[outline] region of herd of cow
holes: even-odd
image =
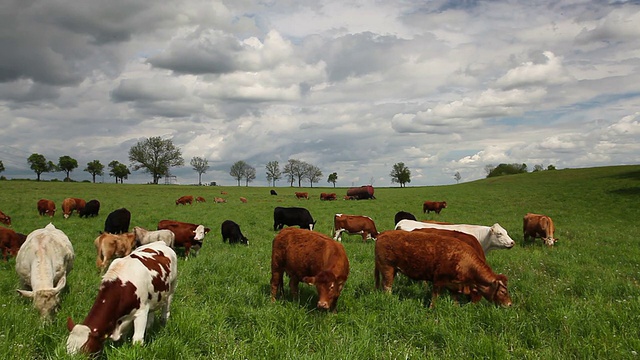
[[[395,276],[399,272],[414,280],[432,283],[431,308],[441,292],[446,289],[457,299],[462,295],[474,303],[483,298],[497,305],[511,306],[512,302],[507,288],[508,280],[505,275],[494,273],[486,261],[486,251],[512,248],[516,244],[499,224],[489,226],[445,223],[432,221],[418,221],[413,214],[402,211],[396,213],[394,229],[378,233],[373,220],[367,216],[335,214],[333,238],[312,229],[316,222],[307,209],[300,207],[275,207],[273,231],[279,231],[272,242],[271,273],[271,300],[275,301],[278,294],[283,292],[283,274],[287,273],[292,297],[297,298],[299,281],[315,286],[318,296],[317,308],[335,311],[338,299],[349,275],[349,260],[341,242],[343,233],[362,235],[362,240],[375,239],[375,288],[390,293]],[[97,253],[96,265],[104,274],[94,304],[82,323],[76,324],[69,318],[67,323],[70,334],[67,341],[68,353],[85,352],[94,353],[101,350],[106,339],[118,340],[133,325],[133,343],[143,343],[145,330],[153,320],[153,311],[160,310],[163,322],[168,319],[177,277],[177,256],[174,248],[183,248],[186,260],[192,248],[197,253],[210,229],[202,225],[162,219],[154,231],[135,226],[129,233],[131,213],[122,207],[106,216],[104,231],[94,241]],[[45,319],[52,316],[60,305],[59,293],[66,286],[66,275],[72,270],[75,255],[72,244],[66,234],[51,224],[25,235],[0,226],[0,243],[5,261],[11,256],[16,256],[16,269],[21,285],[20,294],[33,300],[34,306]],[[528,213],[523,217],[523,232],[525,240],[540,237],[549,247],[555,243],[553,222],[549,216]],[[61,203],[65,219],[75,210],[81,216],[97,216],[100,205],[98,201],[67,198]],[[249,241],[242,233],[238,224],[226,219],[221,225],[222,241],[248,245]],[[53,201],[43,199],[37,202],[38,214],[54,217],[55,208]],[[447,202],[424,201],[423,212],[434,211],[439,214]],[[11,227],[11,218],[0,211],[0,222]]]

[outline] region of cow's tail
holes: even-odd
[[[375,289],[380,289],[380,271],[377,265],[378,264],[376,264],[374,272],[375,284]]]

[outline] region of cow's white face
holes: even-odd
[[[81,349],[84,345],[89,340],[90,328],[84,325],[78,324],[73,327],[70,332],[67,342],[66,346],[68,354],[74,354],[79,353]]]
[[[196,229],[194,231],[195,237],[194,235],[194,240],[199,240],[199,241],[203,240],[206,234],[205,229],[206,228],[202,225],[198,225]]]
[[[499,248],[504,248],[511,249],[515,244],[514,240],[511,239],[507,232],[503,227],[496,223],[491,228],[491,238],[492,247]]]

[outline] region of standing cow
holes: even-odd
[[[108,215],[105,222],[104,232],[115,234],[124,233],[128,232],[131,218],[131,213],[125,208],[121,208],[116,210],[115,210]]]
[[[7,262],[10,256],[16,256],[21,246],[26,240],[26,235],[18,233],[13,230],[8,228],[0,227],[0,248],[4,260]]]
[[[409,220],[413,220],[415,221],[417,220],[415,216],[412,214],[408,212],[404,211],[400,211],[396,213],[394,217],[394,224],[396,224],[401,220],[405,219]]]
[[[187,204],[192,205],[194,199],[193,196],[189,195],[187,196],[182,196],[175,201],[175,204],[178,205],[185,205]]]
[[[553,221],[549,216],[531,213],[527,213],[523,219],[523,226],[524,240],[528,241],[530,237],[533,240],[539,236],[547,246],[553,246],[558,239],[554,237],[555,228]]]
[[[205,236],[211,229],[199,224],[195,224],[171,220],[161,220],[158,224],[157,230],[161,230],[165,229],[173,232],[175,236],[174,243],[174,247],[183,247],[185,250],[185,258],[188,259],[191,248],[193,247],[195,256],[201,247]]]
[[[297,199],[307,199],[308,201],[309,197],[308,192],[295,192],[295,195]]]
[[[284,225],[291,226],[298,226],[301,228],[312,230],[316,222],[313,219],[310,213],[307,209],[298,207],[276,207],[274,210],[274,231],[283,229]]]
[[[86,217],[86,218],[91,217],[98,216],[99,214],[100,207],[100,203],[98,200],[94,199],[86,203],[86,204],[83,209],[79,211],[79,218]]]
[[[439,202],[429,201],[425,201],[423,204],[423,213],[428,213],[433,210],[436,214],[440,214],[441,210],[447,207],[447,205],[446,201]]]
[[[167,246],[174,247],[175,235],[171,230],[157,230],[153,231],[142,228],[142,227],[137,226],[133,228],[133,232],[135,235],[136,246],[145,245],[157,241],[163,241]]]
[[[74,210],[76,210],[76,203],[74,199],[72,198],[65,198],[62,203],[63,217],[65,219],[69,218]]]
[[[334,214],[334,225],[335,233],[334,240],[341,241],[341,235],[343,231],[350,235],[355,234],[361,234],[364,243],[367,239],[377,239],[378,233],[374,222],[370,217],[357,215]]]
[[[223,242],[229,241],[229,244],[241,243],[248,246],[249,242],[248,239],[243,235],[238,224],[231,220],[225,220],[221,225],[221,233]]]
[[[125,233],[119,234],[103,233],[94,240],[94,245],[97,251],[96,262],[96,266],[104,270],[107,266],[110,260],[114,257],[121,257],[129,255],[135,247],[136,241],[135,233]]]
[[[37,203],[37,207],[39,215],[41,216],[48,215],[49,217],[53,217],[56,211],[56,207],[54,202],[52,200],[46,199],[40,199]]]
[[[338,299],[349,274],[349,262],[344,247],[327,236],[317,232],[294,228],[286,228],[279,232],[273,240],[271,264],[271,302],[275,301],[278,292],[283,293],[283,274],[286,272],[290,279],[289,284],[291,294],[294,298],[298,298],[298,285],[300,281],[316,287],[318,294],[317,308],[335,312]]]

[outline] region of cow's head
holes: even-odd
[[[210,231],[210,228],[206,228],[202,225],[198,225],[194,231],[192,232],[196,235],[194,235],[194,240],[198,241],[202,241],[207,233]]]
[[[515,241],[512,239],[510,237],[505,229],[497,223],[490,228],[491,236],[491,247],[494,248],[499,248],[499,249],[503,248],[510,249],[515,245]]]
[[[499,274],[496,278],[492,283],[490,287],[488,300],[494,303],[494,304],[506,307],[511,307],[512,303],[507,287],[507,278],[505,275]]]
[[[36,290],[38,291],[17,290],[22,296],[33,299],[34,307],[41,313],[42,318],[49,319],[56,312],[60,304],[59,294],[66,284],[66,276],[63,275],[58,282],[55,288],[50,289]]]
[[[542,238],[542,239],[545,244],[545,245],[549,246],[553,246],[558,240],[559,239],[552,237],[554,236],[548,236],[550,237]]]
[[[0,223],[2,223],[8,226],[11,226],[11,218],[7,215],[6,215],[1,212],[0,213]]]
[[[74,324],[73,320],[68,316],[67,323],[67,327],[70,333],[67,342],[67,354],[76,354],[80,352],[91,353],[96,353],[102,350],[105,337],[100,335],[96,329],[91,330],[88,326],[80,324]]]
[[[315,276],[309,277],[305,277],[301,280],[308,284],[316,287],[319,299],[318,298],[317,308],[319,309],[335,311],[337,302],[344,285],[344,280],[339,281],[333,273],[329,271],[322,271]]]
[[[314,221],[311,223],[309,223],[308,228],[309,226],[309,230],[313,230],[314,227],[317,221],[318,220]]]

